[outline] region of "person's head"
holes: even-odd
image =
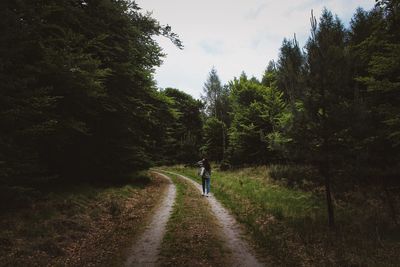
[[[204,168],[208,171],[212,170],[211,169],[211,167],[207,158],[203,158],[203,160],[202,160]]]

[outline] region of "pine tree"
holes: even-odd
[[[334,227],[334,212],[333,208],[331,188],[333,172],[333,164],[337,169],[346,157],[337,155],[344,155],[347,147],[347,130],[350,126],[346,119],[350,112],[349,105],[353,96],[353,92],[349,87],[349,69],[348,56],[345,48],[346,44],[346,34],[343,26],[339,19],[333,17],[332,13],[325,9],[318,24],[313,16],[311,16],[312,35],[307,44],[307,60],[308,82],[305,94],[304,102],[305,122],[308,126],[303,128],[307,133],[303,135],[306,139],[301,141],[308,145],[303,147],[308,153],[308,160],[317,165],[324,182],[326,193],[329,226]]]
[[[304,88],[304,57],[300,49],[297,41],[295,35],[293,40],[284,39],[282,45],[280,49],[279,57],[277,65],[277,84],[278,88],[284,92],[286,98],[293,108],[294,107],[296,100],[303,98]]]
[[[265,71],[262,78],[261,83],[262,84],[267,87],[271,87],[275,85],[277,81],[277,69],[275,61],[271,60],[269,62]]]
[[[221,82],[218,76],[215,68],[213,67],[209,74],[208,78],[204,85],[203,89],[204,95],[202,95],[202,99],[205,104],[205,114],[208,118],[215,118],[209,121],[213,126],[220,125],[220,138],[212,137],[214,139],[212,140],[221,139],[221,142],[218,144],[211,142],[205,138],[204,142],[204,146],[202,149],[203,153],[210,155],[210,144],[213,143],[213,145],[217,146],[216,150],[221,150],[221,153],[217,153],[218,157],[213,158],[219,161],[223,160],[226,149],[227,143],[227,129],[230,124],[230,118],[229,114],[230,110],[229,97],[229,88],[226,86],[222,86]],[[204,135],[210,137],[210,134],[219,132],[219,131],[212,130],[209,134]],[[210,127],[204,129],[206,131],[210,129]],[[220,122],[216,123],[215,119]],[[204,124],[207,125],[207,122]]]

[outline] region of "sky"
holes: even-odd
[[[304,47],[310,32],[310,11],[314,10],[314,14],[318,19],[324,7],[338,15],[346,27],[358,6],[368,10],[374,6],[375,0],[265,0],[135,0],[143,12],[151,12],[153,18],[157,19],[161,25],[170,25],[174,33],[178,34],[184,46],[183,50],[178,49],[166,37],[155,37],[166,55],[161,66],[156,68],[155,77],[158,87],[163,88],[171,87],[179,89],[199,99],[202,93],[204,84],[212,67],[215,67],[223,84],[239,76],[244,71],[249,78],[253,76],[260,79],[269,61],[277,59],[280,47],[284,38],[293,38],[295,33],[300,46]]]

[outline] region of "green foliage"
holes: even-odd
[[[285,93],[285,97],[288,101],[293,106],[294,102],[302,97],[304,93],[304,68],[305,62],[304,56],[301,51],[298,43],[295,36],[293,40],[284,39],[281,47],[278,61],[277,66],[277,87]]]
[[[167,127],[167,131],[168,135],[163,153],[164,159],[170,162],[175,162],[186,163],[195,162],[199,157],[199,152],[202,139],[202,127],[203,125],[200,111],[202,107],[202,103],[191,96],[177,89],[167,88],[162,93],[170,99],[170,107],[175,113],[175,118]]]
[[[312,36],[307,43],[306,68],[302,73],[302,61],[296,43],[284,42],[281,54],[282,59],[281,72],[283,76],[293,80],[286,90],[290,91],[291,110],[293,114],[292,120],[293,124],[288,133],[289,137],[294,140],[291,149],[295,158],[300,156],[304,160],[322,165],[326,168],[326,163],[338,163],[345,158],[339,157],[340,153],[348,148],[348,129],[351,125],[351,120],[347,119],[352,115],[352,99],[354,94],[349,86],[349,63],[348,54],[345,48],[345,31],[341,22],[325,9],[319,23],[313,23]],[[296,55],[297,61],[291,60],[289,55],[285,57],[283,52],[291,49],[298,52],[292,52]],[[307,83],[302,85],[301,81],[306,79]],[[301,92],[295,90],[304,86]]]
[[[283,179],[291,180],[293,176],[300,183],[302,179],[309,181],[318,176],[311,166],[289,165],[274,165],[239,169],[223,172],[214,167],[212,185],[212,191],[216,198],[232,211],[239,222],[243,223],[265,256],[269,254],[272,266],[341,266],[358,265],[365,266],[393,266],[399,262],[399,242],[400,238],[398,226],[391,222],[390,216],[384,207],[378,188],[370,188],[358,189],[336,197],[337,207],[337,219],[340,223],[335,232],[330,232],[323,222],[326,218],[325,212],[324,197],[319,187],[305,185],[300,186],[308,191],[299,190],[295,187],[287,187]],[[172,171],[181,173],[195,180],[200,182],[195,169],[175,166]]]
[[[205,106],[205,112],[204,116],[205,122],[202,153],[214,160],[221,161],[225,156],[226,148],[228,141],[227,130],[230,126],[231,120],[230,111],[231,113],[231,106],[229,100],[229,88],[226,86],[222,86],[219,78],[216,69],[213,67],[209,74],[208,78],[203,87],[204,95],[201,96]],[[220,127],[217,129],[212,129],[212,127]]]
[[[375,31],[371,36],[378,41],[373,44],[374,49],[369,60],[368,75],[360,80],[367,86],[367,98],[372,110],[376,112],[382,130],[379,134],[390,143],[391,152],[395,154],[397,159],[399,155],[400,135],[400,111],[398,103],[400,99],[400,78],[399,74],[400,70],[400,34],[399,25],[400,17],[398,13],[400,3],[397,1],[380,1],[379,4],[385,16],[380,31]],[[363,45],[370,45],[367,39]]]
[[[221,161],[223,158],[223,149],[222,145],[224,141],[224,136],[226,131],[225,124],[221,121],[214,117],[208,117],[204,123],[203,132],[203,144],[201,148],[201,154],[206,157],[210,160],[217,161]]]
[[[44,177],[75,177],[81,179],[116,179],[150,166],[153,146],[158,141],[156,132],[162,120],[168,115],[163,101],[155,90],[152,78],[153,68],[161,63],[161,49],[153,39],[153,35],[165,35],[180,46],[180,42],[168,27],[161,27],[155,19],[138,12],[138,8],[133,2],[103,0],[99,1],[8,1],[3,4],[0,12],[2,32],[0,44],[0,78],[2,86],[0,90],[0,127],[5,130],[0,132],[0,163],[7,168],[1,170],[1,182],[19,182],[35,180]]]
[[[399,1],[378,1],[376,8],[368,12],[360,10],[356,13],[352,21],[351,42],[351,52],[359,64],[354,64],[354,75],[356,85],[359,89],[362,101],[361,109],[363,125],[358,125],[354,130],[359,141],[357,145],[358,151],[364,155],[359,160],[358,165],[367,166],[372,169],[380,169],[383,174],[381,179],[385,181],[396,179],[396,175],[390,175],[390,169],[397,165],[400,154],[400,130],[398,101],[400,96],[400,82],[399,77],[400,67],[399,63],[400,57],[400,45],[399,16],[396,11],[399,7]]]
[[[223,87],[217,73],[216,69],[213,67],[210,72],[208,78],[203,87],[204,94],[202,97],[203,102],[204,100],[206,113],[208,116],[212,116],[216,117],[220,116],[221,112],[222,112],[221,108],[221,96],[223,93]]]
[[[264,163],[276,157],[277,148],[287,141],[288,141],[280,131],[285,127],[289,120],[290,115],[287,111],[286,105],[283,100],[283,93],[278,91],[273,87],[267,87],[255,81],[249,80],[244,76],[239,79],[235,79],[230,84],[231,91],[232,115],[232,124],[229,132],[230,156],[233,163]]]
[[[276,63],[272,60],[270,61],[269,62],[267,68],[265,71],[263,76],[261,82],[264,86],[271,87],[274,85],[276,85],[277,77],[277,73]]]

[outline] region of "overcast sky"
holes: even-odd
[[[357,7],[362,7],[367,10],[373,7],[375,0],[298,0],[294,1],[284,0],[153,0],[136,0],[137,4],[145,11],[150,11],[157,20],[163,25],[169,24],[174,32],[179,35],[185,49],[180,50],[164,37],[156,38],[167,55],[161,67],[157,68],[155,78],[159,88],[173,87],[182,90],[199,99],[204,84],[212,67],[216,68],[221,81],[225,83],[240,75],[243,70],[249,77],[254,76],[260,79],[270,59],[276,60],[284,37],[292,38],[295,32],[301,48],[303,47],[309,35],[310,27],[309,17],[312,8],[318,19],[324,6],[336,14],[337,14],[344,24],[348,24]]]

